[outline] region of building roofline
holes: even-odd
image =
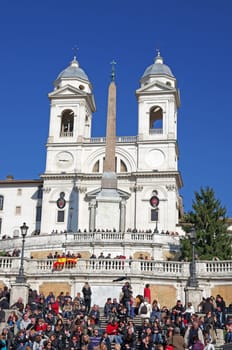
[[[12,179],[7,179],[5,180],[0,180],[0,185],[20,185],[35,184],[39,184],[37,185],[41,184],[41,185],[43,184],[43,180],[41,179],[26,179],[20,180],[16,179],[18,180]]]

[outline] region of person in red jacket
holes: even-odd
[[[55,301],[55,299],[53,296],[50,300],[50,301],[49,305],[50,304],[53,311],[56,315],[59,313],[59,312],[60,305],[57,299]]]
[[[106,329],[106,331],[109,336],[111,342],[113,342],[115,338],[115,337],[118,333],[118,326],[119,326],[117,322],[113,319],[107,324]]]
[[[37,325],[35,327],[36,332],[45,332],[47,328],[47,324],[44,319],[39,319]]]
[[[151,294],[150,285],[148,284],[146,284],[144,290],[144,299],[147,298],[148,303],[151,304]]]

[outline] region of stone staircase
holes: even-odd
[[[141,327],[141,319],[139,316],[135,316],[133,319],[133,321],[136,333],[137,343],[136,349],[139,350],[140,348],[139,334]],[[108,323],[108,319],[104,316],[104,313],[103,308],[100,308],[100,325],[99,329],[100,333],[103,333],[105,330]],[[115,343],[113,342],[112,341],[111,346],[112,350],[114,350],[115,346]]]
[[[224,344],[224,334],[222,329],[217,329],[217,335],[215,347],[216,350],[232,350],[232,343],[230,344]],[[134,327],[135,326],[137,341],[137,350],[139,350],[140,346],[139,335],[141,328],[141,319],[138,315],[133,318]],[[100,318],[99,333],[102,334],[105,330],[108,323],[108,319],[104,316],[104,313],[103,308],[100,308]],[[7,323],[5,322],[0,322],[0,335],[3,329],[3,328],[7,327]],[[4,310],[6,314],[5,316],[5,320],[7,320],[9,315],[10,314],[12,310]],[[114,343],[112,343],[112,350],[114,350]]]

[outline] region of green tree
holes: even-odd
[[[192,205],[192,211],[186,214],[185,219],[185,223],[183,224],[183,228],[187,233],[194,228],[196,232],[196,254],[200,260],[210,260],[216,257],[222,260],[230,260],[232,256],[232,237],[227,233],[226,214],[226,208],[222,206],[220,201],[215,198],[215,194],[213,189],[209,187],[203,188],[201,187],[199,192],[195,192],[195,198]],[[188,237],[184,237],[181,241],[181,259],[191,260],[191,242]]]

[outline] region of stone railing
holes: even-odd
[[[221,275],[221,276],[226,274],[229,278],[230,277],[232,276],[232,261],[205,261],[203,262],[197,262],[196,266],[196,270],[197,274],[202,275]]]
[[[149,129],[149,134],[162,134],[163,133],[163,129],[161,128],[152,128],[154,129]]]
[[[133,143],[137,141],[138,137],[136,136],[120,136],[116,137],[116,142],[119,143]],[[94,137],[89,139],[90,143],[105,143],[106,141],[106,137]]]
[[[152,241],[154,237],[154,234],[150,233],[131,233],[131,240],[138,241],[143,241],[145,240]]]
[[[179,240],[180,236],[160,234],[141,232],[124,232],[112,232],[83,232],[69,233],[45,234],[40,234],[40,236],[27,236],[25,242],[25,257],[27,257],[27,252],[33,252],[33,250],[44,250],[47,246],[51,247],[51,250],[55,250],[59,249],[64,245],[68,246],[71,250],[73,246],[79,243],[88,245],[96,243],[96,244],[103,240],[111,243],[129,245],[133,242],[135,244],[140,244],[144,247],[147,246],[151,246],[152,244],[165,245],[172,245],[178,248],[179,244]],[[1,250],[12,251],[17,248],[21,247],[22,241],[22,237],[16,237],[9,239],[1,240]]]
[[[0,270],[11,270],[13,267],[14,262],[16,262],[16,259],[14,259],[10,257],[0,257]],[[18,260],[20,259],[17,259],[17,267],[18,265]]]
[[[65,132],[66,131],[62,131],[60,134],[61,137],[73,137],[73,132],[69,131]]]
[[[25,274],[28,278],[32,278],[36,276],[36,278],[57,274],[80,275],[87,275],[96,274],[103,277],[107,274],[116,275],[116,276],[124,274],[131,277],[136,276],[146,276],[173,279],[181,278],[181,279],[185,280],[189,279],[190,267],[188,262],[166,261],[142,260],[118,259],[79,259],[76,264],[67,264],[59,269],[54,269],[53,266],[55,259],[32,259],[24,258],[24,268]],[[196,262],[196,274],[198,279],[213,278],[220,278],[225,276],[230,279],[232,279],[232,261],[204,261],[200,262]],[[18,274],[20,265],[20,258],[10,257],[0,257],[0,277],[4,278],[5,276],[9,274],[13,276]]]
[[[93,241],[95,238],[95,234],[90,232],[85,232],[87,233],[75,233],[73,236],[74,241]]]
[[[93,242],[94,241],[104,240],[105,241],[122,241],[124,238],[124,234],[120,232],[96,232],[92,233],[86,232],[88,233],[75,233],[73,239],[76,241],[88,241],[88,240]]]

